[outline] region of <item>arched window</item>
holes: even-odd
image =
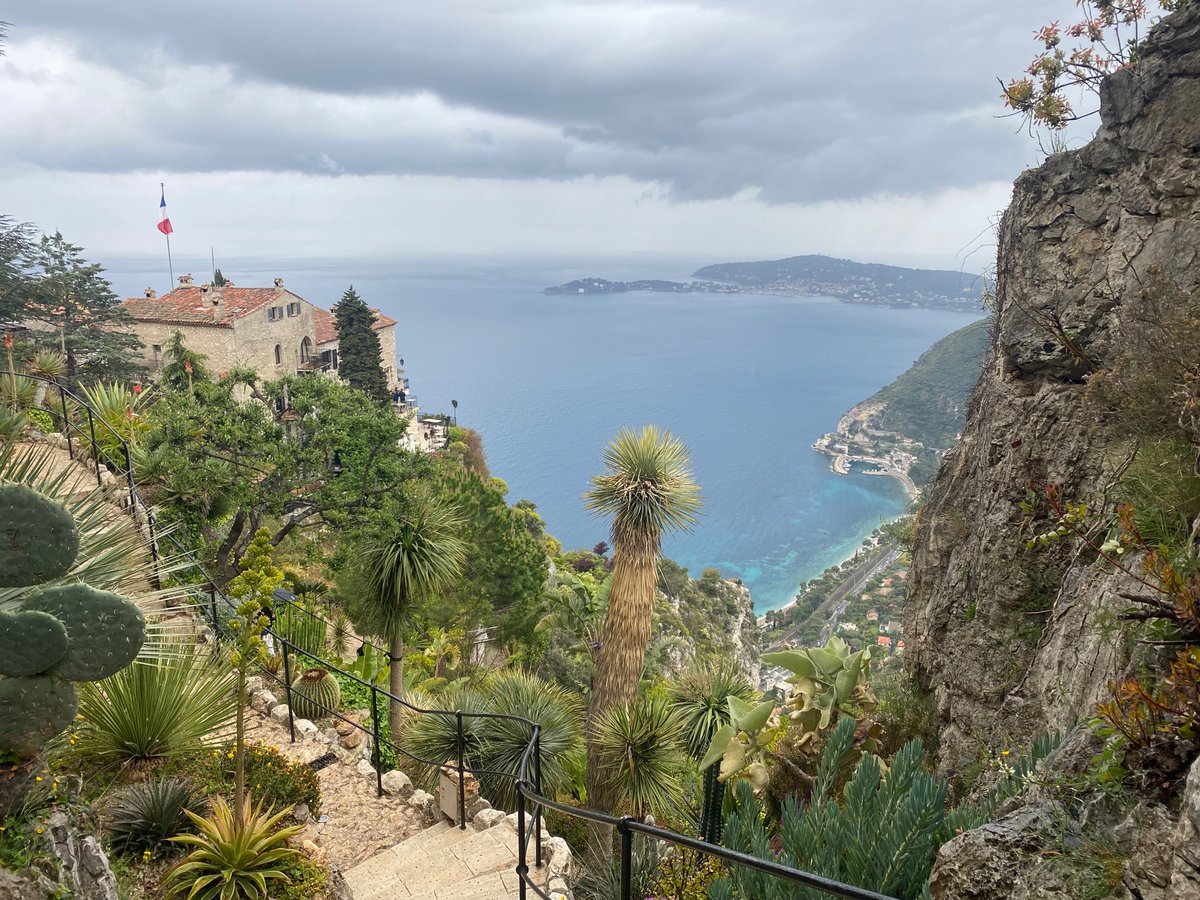
[[[275,365],[280,366],[282,363],[282,354],[281,345],[277,344],[274,349],[274,353]]]
[[[300,362],[304,363],[308,361],[312,352],[312,344],[309,338],[305,337],[302,341],[300,347]]]

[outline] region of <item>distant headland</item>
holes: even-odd
[[[817,255],[810,255],[770,261],[726,263],[707,266],[692,274],[700,280],[685,282],[658,280],[612,281],[601,278],[585,278],[546,288],[545,294],[608,294],[641,291],[672,293],[776,294],[786,296],[826,296],[852,303],[903,308],[928,308],[976,311],[982,309],[982,297],[985,281],[982,276],[958,271],[914,269],[846,260]]]

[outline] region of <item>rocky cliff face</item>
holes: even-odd
[[[940,767],[948,775],[975,761],[982,751],[1021,745],[1040,732],[1072,729],[1107,695],[1106,680],[1126,675],[1139,647],[1132,629],[1114,627],[1115,613],[1129,605],[1118,596],[1132,587],[1128,578],[1075,546],[1037,554],[1025,549],[1028,490],[1047,483],[1062,484],[1065,497],[1112,512],[1114,484],[1128,459],[1128,447],[1108,439],[1086,397],[1088,373],[1109,363],[1119,349],[1121,316],[1156,271],[1188,292],[1200,288],[1200,5],[1192,4],[1161,22],[1147,42],[1141,65],[1108,78],[1101,91],[1101,128],[1091,143],[1079,151],[1056,155],[1020,177],[1000,231],[995,335],[982,379],[974,394],[962,439],[943,464],[918,524],[905,626],[909,667],[934,696],[942,730]],[[952,887],[944,875],[938,896],[986,896]]]

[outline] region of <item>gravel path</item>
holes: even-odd
[[[355,765],[333,762],[317,772],[321,791],[321,816],[325,821],[310,821],[297,841],[312,841],[329,861],[344,871],[428,826],[424,813],[397,797],[376,797],[375,779],[357,772]],[[247,710],[247,740],[270,744],[291,758],[308,763],[330,751],[329,745],[315,740],[290,742],[288,728],[255,712]]]

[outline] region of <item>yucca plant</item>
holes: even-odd
[[[195,849],[169,872],[165,884],[167,898],[185,896],[191,900],[265,900],[271,895],[268,882],[290,882],[284,870],[287,864],[299,856],[299,851],[286,846],[287,840],[303,831],[303,826],[278,827],[281,821],[292,812],[291,806],[277,812],[247,800],[239,816],[223,798],[215,797],[209,817],[202,817],[189,811],[188,817],[198,829],[198,833],[177,835],[169,840]]]
[[[76,737],[77,748],[89,755],[122,763],[134,760],[155,758],[196,750],[206,745],[210,735],[231,728],[236,707],[233,677],[228,671],[209,665],[206,654],[196,648],[187,653],[158,661],[139,661],[103,681],[81,684],[79,712],[81,721]]]
[[[542,793],[552,797],[568,788],[582,773],[584,763],[582,737],[583,705],[579,698],[558,686],[534,675],[518,671],[502,671],[493,676],[486,684],[487,712],[523,717],[538,723],[541,763]],[[495,805],[505,809],[516,809],[515,778],[519,772],[520,762],[534,730],[526,723],[505,719],[484,719],[484,743],[481,754],[482,767],[509,773],[513,778],[481,777],[483,792]]]
[[[607,774],[618,799],[627,802],[633,815],[641,819],[650,813],[660,817],[677,811],[682,790],[680,771],[684,764],[684,753],[679,738],[683,723],[664,698],[638,698],[631,708],[616,706],[600,714],[593,723],[593,752],[598,763]]]
[[[113,849],[120,853],[139,853],[153,848],[175,835],[194,830],[185,810],[201,815],[208,813],[208,800],[189,780],[181,778],[152,778],[144,782],[132,784],[117,791],[107,803],[104,816],[105,824]]]
[[[426,789],[432,789],[437,783],[437,766],[446,761],[457,759],[457,718],[452,714],[413,715],[401,707],[404,712],[400,720],[401,728],[400,737],[392,735],[392,741],[414,756],[433,762],[422,774],[420,780]],[[434,700],[421,692],[400,695],[419,706],[478,711],[487,710],[487,698],[479,689],[468,686],[460,686],[448,690]],[[482,768],[486,721],[478,716],[464,715],[462,719],[464,756],[468,768]]]
[[[731,721],[727,699],[732,696],[748,703],[758,699],[759,695],[734,660],[723,660],[715,665],[687,671],[671,687],[672,707],[682,719],[684,743],[689,756],[698,761],[704,758],[715,733]],[[718,780],[720,764],[714,763],[703,770],[703,794],[698,824],[698,835],[708,841],[719,842],[721,837],[723,799],[726,792],[725,785]]]

